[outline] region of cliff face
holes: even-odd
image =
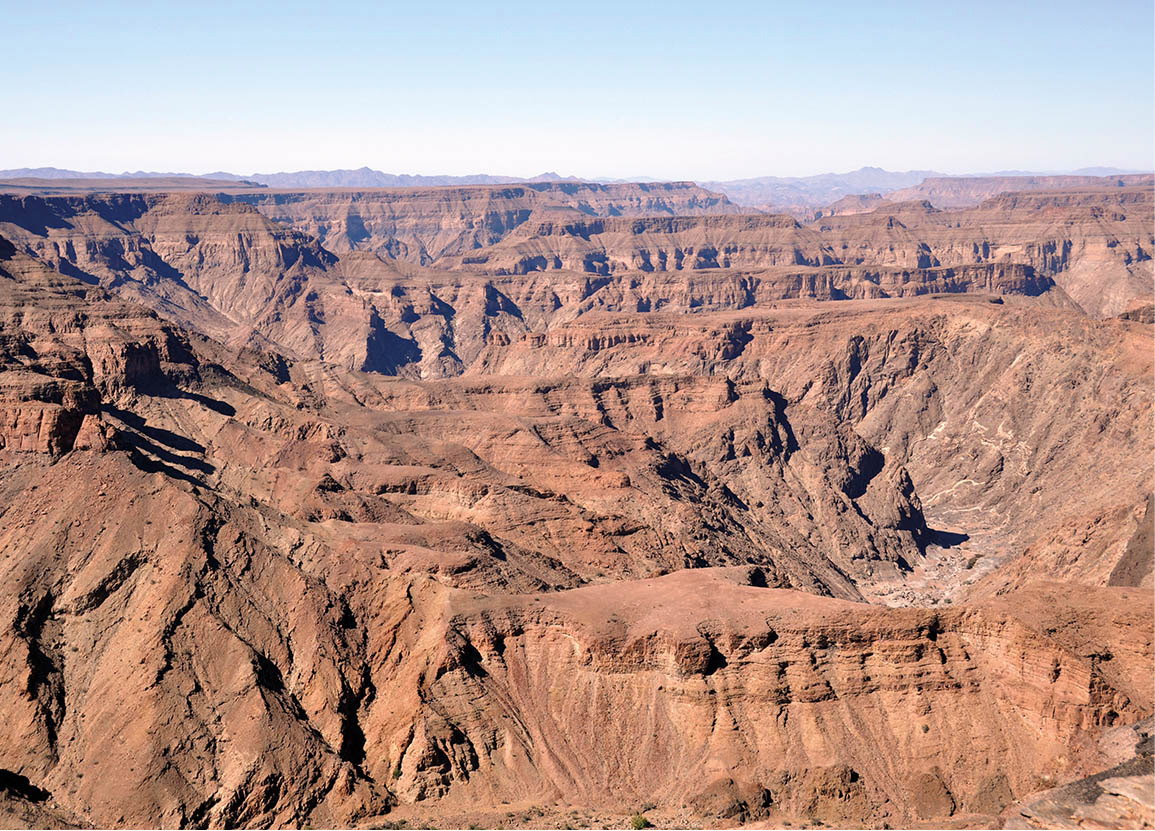
[[[1106,317],[1121,313],[1137,300],[1146,300],[1152,292],[1152,188],[1148,185],[1110,188],[1001,194],[971,209],[956,211],[936,211],[927,203],[885,206],[870,214],[817,219],[814,226],[837,239],[835,251],[850,247],[863,237],[863,225],[877,224],[879,216],[892,214],[926,245],[934,264],[957,265],[965,263],[1012,262],[1028,266],[1041,276],[1050,277],[1089,314]]]
[[[448,261],[447,265],[502,275],[559,269],[598,274],[710,270],[759,271],[769,282],[788,269],[812,279],[829,281],[836,292],[831,297],[886,296],[958,290],[1041,294],[1056,282],[1091,315],[1108,316],[1124,311],[1133,300],[1150,296],[1152,288],[1152,190],[1147,186],[998,196],[970,210],[945,212],[924,201],[885,205],[873,211],[820,218],[806,227],[785,216],[705,217],[647,221],[604,220],[530,225],[491,246]],[[1017,271],[1019,286],[1009,283],[1003,275]],[[942,269],[951,269],[944,285]]]
[[[1003,197],[983,207],[983,236],[1006,246],[961,263],[960,217],[917,204],[808,227],[776,216],[527,219],[489,248],[624,252],[735,241],[734,257],[801,257],[774,267],[640,268],[615,252],[604,273],[570,268],[514,274],[431,268],[362,251],[336,252],[246,204],[197,194],[0,198],[0,538],[0,723],[0,818],[45,824],[255,826],[476,822],[478,812],[557,804],[620,821],[646,803],[669,822],[994,825],[1044,792],[1119,764],[1102,742],[1153,713],[1150,572],[1153,329],[1141,319],[1088,317],[1049,281],[1061,278],[1048,241],[1099,227],[1119,240],[1150,199],[1120,193]]]
[[[289,356],[314,356],[360,368],[369,360],[367,349],[376,328],[374,311],[330,273],[339,261],[312,238],[275,224],[245,204],[229,204],[206,194],[109,195],[78,197],[0,197],[0,232],[47,264],[85,282],[102,285],[127,299],[142,303],[187,328],[236,344],[274,345]]]
[[[733,217],[686,217],[626,220],[622,219],[533,223],[496,246],[496,252],[480,251],[462,257],[463,266],[482,268],[498,274],[557,269],[605,274],[628,271],[692,270],[784,265],[821,265],[835,262],[833,255],[824,249],[822,240],[788,216],[766,215]]]
[[[974,557],[977,570],[958,577],[971,582],[1003,559],[1032,549],[1013,584],[1022,585],[1040,572],[1103,584],[1141,522],[1146,494],[1155,486],[1147,460],[1132,457],[1133,448],[1152,442],[1151,327],[1127,321],[1092,322],[1067,310],[942,298],[875,305],[851,303],[698,316],[593,314],[509,344],[488,346],[471,372],[516,375],[544,365],[552,371],[604,378],[635,373],[718,372],[736,380],[762,378],[788,401],[847,420],[888,459],[899,461],[909,470],[935,527],[974,535],[963,563]],[[1060,572],[1044,564],[1050,556],[1068,563]]]
[[[998,813],[1009,798],[1067,766],[1064,755],[1076,735],[1094,725],[1141,717],[1150,707],[1150,683],[1124,680],[1142,669],[1149,646],[1149,612],[1110,618],[1129,632],[1122,673],[1100,667],[1093,644],[1110,591],[1090,592],[1078,603],[1096,622],[1085,630],[1068,627],[1053,641],[1041,633],[1054,629],[1052,604],[1063,590],[1052,585],[1018,597],[1016,603],[942,612],[889,612],[749,585],[749,570],[685,572],[635,584],[591,587],[508,603],[487,601],[451,602],[444,655],[428,694],[432,718],[401,751],[399,789],[439,791],[468,778],[462,792],[514,800],[528,783],[568,800],[597,799],[631,804],[700,797],[733,776],[750,812],[766,806],[787,816],[803,807],[827,822],[848,822],[848,805],[871,806],[855,821],[903,823],[944,815]],[[422,769],[430,744],[443,750],[441,768]],[[827,791],[813,780],[830,778],[840,785]],[[445,733],[443,719],[455,725],[457,736]],[[575,780],[573,770],[593,772]]]
[[[0,448],[59,455],[79,446],[104,443],[97,417],[102,398],[113,400],[136,389],[154,389],[170,380],[195,374],[186,337],[142,308],[119,302],[98,288],[89,287],[51,270],[42,262],[17,252],[11,243],[0,237],[0,361],[5,369],[0,377]]]
[[[263,211],[277,205],[320,208],[337,199],[345,211],[379,209],[393,217],[376,231],[385,248],[404,239],[401,218],[438,253],[438,271],[356,249],[337,255],[313,237],[284,223],[297,222],[321,235],[321,226],[288,212],[275,223],[241,201],[242,196],[117,194],[68,197],[0,197],[0,227],[17,245],[70,275],[101,284],[181,324],[231,344],[275,348],[294,358],[319,358],[355,369],[425,377],[457,374],[467,369],[491,337],[517,339],[530,330],[592,311],[704,311],[756,307],[794,299],[868,299],[968,292],[1037,298],[1054,306],[1077,302],[1088,312],[1109,317],[1151,296],[1151,193],[1135,188],[1002,196],[968,212],[942,212],[925,203],[889,206],[872,213],[824,218],[806,227],[784,216],[591,217],[578,211],[610,213],[658,210],[653,200],[677,194],[662,210],[694,211],[705,198],[673,186],[646,196],[585,185],[537,187],[437,189],[407,195],[400,191],[263,193]],[[566,218],[530,219],[542,199],[570,201],[579,206],[556,209]],[[456,225],[516,203],[508,219],[479,221],[465,237]]]
[[[722,196],[689,183],[667,183],[611,185],[592,183],[529,183],[521,185],[375,190],[306,191],[241,194],[232,197],[252,205],[271,218],[317,237],[327,248],[338,253],[360,249],[425,265],[497,242],[534,217],[558,215],[576,218],[586,216],[652,216],[739,213],[739,209]]]

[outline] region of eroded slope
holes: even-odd
[[[370,825],[390,811],[428,821],[440,811],[552,802],[629,815],[644,801],[706,821],[816,821],[846,824],[991,823],[1017,800],[1109,767],[1098,734],[1151,716],[1152,614],[1143,554],[1151,484],[1152,327],[1135,319],[1098,320],[1016,282],[996,295],[808,304],[754,287],[740,269],[456,275],[351,251],[340,256],[244,205],[183,195],[7,202],[0,263],[0,558],[11,576],[0,590],[0,709],[10,727],[0,757],[9,815],[102,825]],[[943,576],[934,564],[965,533],[983,565]],[[190,332],[122,299],[138,297]],[[865,599],[938,607],[887,609]],[[896,265],[926,280],[935,267]],[[908,232],[891,224],[896,253]]]

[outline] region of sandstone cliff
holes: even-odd
[[[1110,737],[1153,714],[1151,573],[1152,327],[1141,319],[1088,317],[1056,286],[1082,262],[1105,284],[1151,260],[1139,221],[1151,198],[1120,190],[1002,197],[973,212],[943,213],[920,203],[806,225],[777,217],[529,217],[474,253],[606,251],[605,269],[574,265],[501,275],[447,252],[438,269],[357,249],[337,251],[244,203],[202,194],[0,198],[0,543],[7,578],[0,587],[0,817],[6,824],[229,827],[471,822],[514,805],[595,811],[616,824],[647,803],[672,822],[993,825],[1008,817],[1054,817],[1060,789],[1118,766]],[[734,260],[707,267],[657,268],[664,246],[701,256],[703,239]]]
[[[234,198],[251,204],[273,219],[312,234],[333,251],[366,250],[423,264],[496,242],[535,216],[647,216],[739,213],[739,209],[722,196],[689,183],[648,183],[609,185],[593,183],[543,182],[514,185],[382,190],[331,190],[237,194]]]

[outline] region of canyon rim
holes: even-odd
[[[17,75],[1,86],[13,127],[0,134],[0,681],[0,828],[1155,828],[1155,84],[1149,3],[1051,14],[989,5],[793,8],[724,1],[716,10],[599,3],[579,9],[339,3],[335,9],[204,3],[178,9],[114,2],[103,8],[10,9]],[[1067,124],[1048,106],[1057,83],[1069,94]],[[903,95],[933,95],[934,108],[910,112]]]

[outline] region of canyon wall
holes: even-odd
[[[1153,331],[1136,302],[1150,267],[1150,193],[1130,188],[1002,195],[966,212],[914,203],[804,223],[774,215],[640,216],[666,198],[670,214],[715,209],[684,188],[631,191],[535,185],[510,197],[503,188],[420,190],[408,206],[399,195],[290,193],[282,205],[197,193],[0,197],[0,563],[0,714],[0,816],[13,824],[238,826],[467,823],[508,809],[587,810],[619,823],[642,806],[666,822],[1002,825],[1062,788],[1119,764],[1109,738],[1152,717]],[[363,245],[320,220],[355,207],[382,211]]]

